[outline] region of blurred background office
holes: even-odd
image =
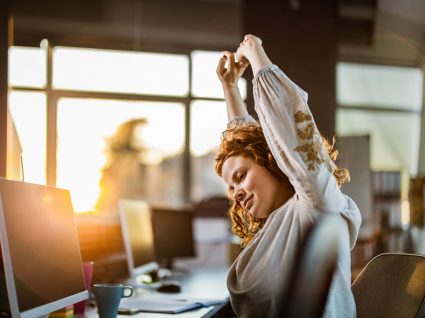
[[[233,241],[226,233],[228,226],[224,183],[214,173],[214,154],[227,121],[224,98],[214,70],[222,50],[235,50],[245,33],[252,33],[261,37],[273,62],[277,64],[297,83],[309,93],[309,103],[320,131],[328,138],[335,136],[342,153],[341,164],[351,169],[352,182],[342,189],[355,198],[362,212],[363,223],[357,247],[353,252],[353,269],[359,269],[375,254],[386,251],[425,252],[424,216],[425,206],[425,119],[424,107],[425,37],[425,2],[421,0],[97,0],[90,1],[2,0],[0,8],[0,176],[70,189],[77,220],[83,259],[96,261],[98,278],[124,275],[126,269],[118,215],[118,201],[122,199],[144,200],[154,207],[193,211],[198,258],[207,256],[204,248],[209,244],[223,257],[211,257],[201,263],[230,262],[235,253],[219,247]],[[253,115],[252,75],[249,70],[239,84],[249,109]]]

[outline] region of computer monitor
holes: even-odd
[[[153,229],[156,255],[157,262],[162,266],[171,269],[173,268],[173,261],[175,258],[186,257],[196,257],[195,253],[193,233],[193,211],[186,209],[176,209],[160,207],[154,207],[152,210]]]
[[[125,199],[118,201],[121,227],[127,259],[129,273],[131,277],[135,277],[138,275],[146,274],[159,268],[155,260],[154,238],[153,234],[151,216],[151,210],[149,206],[146,202],[139,200],[132,200]]]
[[[23,318],[29,318],[46,316],[54,311],[88,298],[88,293],[85,286],[79,243],[69,191],[52,187],[8,180],[0,178],[0,234],[3,272],[0,273],[2,304],[4,308],[0,308],[0,315],[4,317]]]

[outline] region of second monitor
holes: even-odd
[[[161,266],[169,269],[173,269],[173,263],[174,259],[184,257],[194,257],[196,256],[194,244],[193,225],[193,211],[186,209],[178,209],[153,207],[152,212],[153,230],[154,236],[155,256],[157,261]]]
[[[158,268],[155,258],[154,239],[152,227],[152,221],[151,210],[149,206],[146,202],[138,200],[120,200],[119,205],[119,209],[121,228],[127,260],[129,275],[134,278],[138,275],[145,274]]]
[[[121,200],[119,204],[121,227],[127,257],[130,276],[136,276],[140,274],[145,274],[153,270],[158,269],[158,264],[162,267],[171,269],[173,266],[173,259],[181,257],[195,257],[195,252],[193,234],[193,214],[191,210],[179,210],[161,207],[160,209],[156,207],[152,208],[144,201],[138,200]]]

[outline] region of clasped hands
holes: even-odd
[[[216,72],[224,88],[235,88],[239,79],[243,74],[249,64],[249,60],[255,52],[258,47],[261,47],[262,42],[261,39],[252,35],[246,35],[235,53],[228,51],[224,51],[222,56],[219,61]],[[227,61],[228,63],[228,68],[225,67]]]

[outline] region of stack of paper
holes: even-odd
[[[199,308],[212,306],[220,304],[226,300],[220,299],[192,299],[194,298],[186,299],[181,299],[153,297],[141,297],[139,298],[125,298],[121,300],[120,304],[120,308],[133,311],[143,312],[160,313],[175,314]]]

